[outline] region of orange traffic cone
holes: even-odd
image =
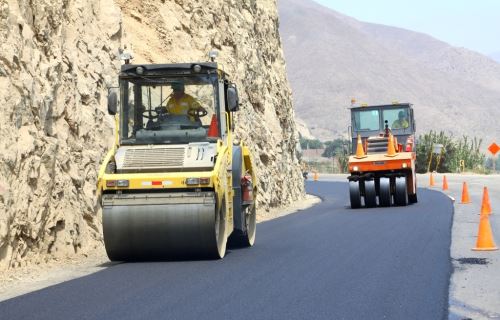
[[[367,157],[364,151],[361,137],[358,133],[357,140],[357,146],[355,158],[360,159]]]
[[[467,183],[465,182],[463,182],[463,187],[461,201],[460,203],[463,204],[469,204],[471,203],[469,194],[468,189]]]
[[[390,157],[394,157],[397,155],[394,144],[394,138],[392,134],[389,134],[389,138],[387,150],[387,154],[384,156]]]
[[[492,211],[491,208],[488,191],[487,187],[484,187],[483,190],[483,195],[480,214],[483,215],[490,215]]]
[[[442,189],[443,191],[448,190],[448,185],[446,175],[444,175],[443,178],[443,185]]]
[[[430,179],[429,186],[433,187],[434,185],[435,187],[434,175],[433,177],[433,172],[430,172]]]
[[[313,177],[314,181],[318,181],[319,176],[317,171],[314,171],[314,176]]]
[[[207,137],[219,137],[218,123],[216,115],[214,114],[212,117],[210,125],[208,130]]]
[[[498,250],[494,242],[492,234],[491,226],[489,220],[489,215],[480,215],[480,221],[479,225],[478,234],[476,245],[477,246],[471,250],[478,251],[489,251]]]

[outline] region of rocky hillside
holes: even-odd
[[[233,75],[240,89],[242,110],[238,115],[237,135],[251,145],[259,171],[260,181],[260,208],[277,207],[303,197],[303,184],[295,153],[297,135],[293,120],[293,112],[279,36],[276,4],[272,0],[246,4],[235,1],[210,1],[210,6],[195,0],[158,1],[66,0],[14,1],[0,0],[0,136],[0,270],[43,261],[83,255],[102,248],[100,211],[95,199],[95,185],[98,166],[112,140],[113,119],[105,113],[106,87],[116,83],[116,74],[120,63],[117,59],[118,48],[126,44],[133,48],[136,58],[134,62],[180,62],[190,60],[205,60],[208,50],[214,48],[220,51],[220,59],[227,72]]]
[[[219,51],[218,61],[237,84],[242,104],[240,112],[236,113],[237,128],[236,135],[251,146],[259,171],[260,188],[262,192],[259,196],[263,205],[275,207],[288,203],[303,193],[303,185],[294,151],[297,140],[291,96],[286,76],[285,65],[278,28],[278,14],[275,0],[245,2],[221,0],[210,1],[210,6],[198,1],[180,1],[168,2],[162,1],[118,0],[122,9],[125,34],[125,42],[131,44],[135,56],[134,63],[162,61],[163,62],[206,61],[211,47]],[[291,180],[278,178],[290,175]]]
[[[453,47],[427,35],[397,28],[361,22],[319,5],[309,0],[279,0],[281,29],[290,81],[293,90],[297,115],[305,121],[315,136],[325,139],[329,139],[346,134],[349,123],[349,114],[347,110],[351,97],[355,97],[358,101],[372,104],[389,103],[394,100],[414,103],[416,107],[417,129],[422,132],[432,129],[450,132],[459,136],[466,134],[485,138],[488,142],[498,136],[500,132],[497,121],[500,117],[500,65],[489,58],[466,49]]]

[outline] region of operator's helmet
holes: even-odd
[[[180,91],[184,92],[185,88],[185,86],[183,82],[177,81],[179,82],[173,82],[171,85],[172,90],[175,91]]]
[[[399,111],[398,116],[399,119],[401,120],[405,118],[405,116],[406,116],[404,111]]]

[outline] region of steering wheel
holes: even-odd
[[[201,109],[189,109],[187,113],[190,116],[196,118],[200,118],[205,116],[209,113],[203,108],[199,108]]]
[[[166,108],[162,106],[158,106],[160,107],[156,107],[154,110],[159,117],[162,118],[168,115],[169,112],[168,112],[167,108]]]
[[[143,112],[142,116],[147,119],[152,120],[153,120],[158,118],[158,112],[155,110],[147,110]]]

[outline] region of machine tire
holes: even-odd
[[[215,213],[214,228],[215,236],[217,244],[217,252],[213,254],[213,258],[217,259],[222,258],[225,256],[227,240],[226,233],[226,221],[225,217],[226,207],[226,202],[223,196],[221,203],[217,207]]]
[[[384,177],[380,179],[379,201],[380,206],[385,207],[389,207],[391,204],[391,193],[390,180],[391,179]]]
[[[243,231],[235,229],[229,238],[229,243],[230,247],[234,247],[239,248],[249,247],[253,246],[255,242],[256,230],[256,209],[255,203],[247,206],[244,210],[246,231]]]
[[[416,192],[415,194],[410,194],[408,195],[409,203],[414,204],[412,203],[417,203],[418,201]]]
[[[364,182],[365,190],[365,197],[364,195],[365,202],[365,206],[369,208],[376,207],[377,203],[377,198],[376,194],[375,181],[373,180],[367,180]]]
[[[361,207],[360,185],[359,181],[350,181],[349,184],[350,203],[352,209],[356,209]]]
[[[408,195],[407,190],[406,177],[396,177],[395,182],[395,196],[394,194],[395,205],[401,206],[405,206],[408,205]]]
[[[234,193],[233,200],[233,212],[234,230],[228,240],[229,247],[248,247],[253,245],[255,241],[256,225],[256,219],[255,196],[253,205],[243,205],[243,197],[241,185],[241,180],[243,176],[242,165],[243,158],[242,157],[242,148],[239,146],[233,146],[232,170],[233,188]]]
[[[233,218],[234,228],[243,231],[244,225],[244,215],[242,203],[243,202],[242,197],[241,180],[243,176],[242,167],[242,150],[240,146],[233,146],[232,164],[233,202]]]

